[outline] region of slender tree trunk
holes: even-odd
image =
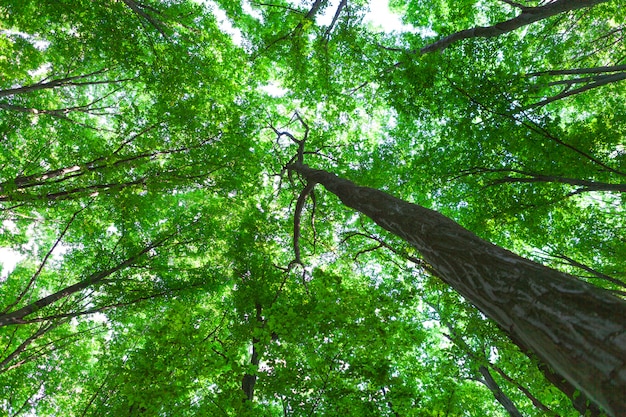
[[[479,26],[454,33],[424,47],[418,51],[423,54],[447,48],[451,44],[464,39],[480,37],[486,38],[498,36],[515,30],[519,28],[550,17],[566,12],[593,6],[611,0],[555,0],[538,7],[521,8],[522,13],[515,18],[486,27]]]
[[[242,389],[245,394],[244,402],[247,401],[253,401],[254,395],[254,387],[256,383],[257,379],[256,374],[251,374],[245,373],[242,382]],[[252,344],[251,365],[258,367],[260,360],[258,351],[257,346],[260,342],[260,338],[252,337]],[[257,323],[262,324],[263,321],[262,316],[262,307],[258,302],[255,304],[256,318]]]
[[[145,254],[160,246],[170,239],[174,235],[169,235],[145,247],[140,251],[113,267],[93,274],[78,282],[40,299],[24,306],[12,312],[0,315],[0,326],[17,325],[26,323],[26,317],[65,298],[92,286],[100,282],[109,276],[115,273],[131,266],[138,262]]]
[[[426,303],[437,313],[440,318],[439,320],[447,327],[450,334],[444,336],[457,346],[476,362],[481,363],[479,370],[484,377],[483,383],[493,392],[494,396],[511,415],[515,415],[515,412],[520,413],[510,399],[505,395],[492,377],[488,369],[490,368],[497,372],[501,377],[513,385],[529,399],[537,409],[543,411],[545,416],[560,417],[557,413],[550,409],[532,394],[528,389],[524,387],[508,375],[500,368],[493,364],[484,355],[477,355],[464,340],[462,336],[458,334],[452,323],[446,320],[442,320],[440,310],[437,305]],[[518,346],[525,354],[526,350],[521,346]],[[586,416],[584,411],[580,413]],[[585,396],[581,392],[580,396]]]
[[[14,96],[15,95],[29,93],[35,91],[47,89],[52,89],[69,86],[85,86],[101,84],[113,84],[133,80],[133,78],[127,78],[115,80],[78,81],[94,76],[106,73],[110,68],[104,68],[87,74],[67,77],[57,79],[53,79],[49,81],[42,81],[34,84],[8,89],[0,90],[0,97]]]
[[[508,414],[512,417],[523,417],[522,415],[513,402],[501,389],[497,382],[493,378],[488,369],[484,366],[479,366],[479,372],[483,375],[483,379],[481,382],[491,391],[498,402],[504,407]]]
[[[83,187],[74,188],[57,192],[40,195],[15,192],[5,195],[0,195],[0,202],[10,201],[13,202],[28,202],[40,200],[44,201],[65,200],[73,198],[88,196],[95,196],[102,192],[102,193],[117,191],[129,187],[142,184],[146,184],[148,177],[142,177],[137,180],[120,183],[113,183],[90,185]]]
[[[613,416],[626,416],[626,302],[601,289],[569,275],[528,260],[481,239],[455,222],[434,211],[399,199],[378,190],[360,186],[326,171],[313,169],[297,162],[287,168],[304,176],[308,181],[322,184],[325,188],[339,197],[344,204],[368,216],[380,226],[402,238],[419,250],[425,260],[439,276],[513,337],[519,340],[546,363]]]

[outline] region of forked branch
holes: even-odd
[[[301,252],[300,245],[302,213],[307,197],[312,194],[316,183],[313,181],[308,181],[297,199],[294,216],[293,247],[295,259],[290,263],[290,267],[294,265],[302,265]],[[290,172],[289,167],[293,164],[302,165],[305,153],[305,147],[308,136],[310,130],[308,125],[296,110],[289,123],[296,120],[301,124],[304,129],[303,139],[297,139],[292,133],[285,131],[280,131],[270,124],[270,128],[277,134],[277,140],[284,136],[288,138],[298,146],[296,154],[293,156],[284,169]],[[314,202],[314,197],[312,196]]]

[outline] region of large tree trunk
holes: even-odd
[[[380,226],[404,239],[415,247],[441,278],[497,323],[515,339],[520,341],[551,367],[613,416],[626,416],[626,302],[608,292],[569,275],[528,260],[484,240],[437,212],[399,199],[378,190],[359,186],[326,171],[312,169],[306,165],[297,163],[287,167],[301,174],[310,182],[319,183],[339,197],[344,204],[368,216]]]

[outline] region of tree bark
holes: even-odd
[[[422,54],[444,49],[454,43],[464,39],[480,37],[486,38],[499,36],[499,35],[513,31],[519,28],[556,15],[561,13],[589,7],[611,0],[556,0],[539,7],[522,8],[522,13],[515,18],[486,27],[479,26],[454,33],[424,47],[418,51]]]
[[[378,190],[360,186],[326,171],[313,169],[302,163],[288,165],[288,169],[298,172],[310,182],[319,183],[338,197],[346,205],[368,216],[380,226],[405,240],[417,249],[438,275],[514,338],[519,340],[542,360],[614,417],[626,415],[626,330],[626,302],[606,291],[566,274],[523,258],[480,238],[453,221],[434,211],[399,199]]]

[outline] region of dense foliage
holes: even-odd
[[[303,145],[305,162],[441,212],[487,240],[623,296],[626,292],[626,224],[624,220],[626,183],[626,64],[626,12],[619,1],[392,0],[389,5],[405,24],[387,32],[367,19],[368,1],[112,0],[0,0],[0,242],[5,259],[17,261],[15,269],[4,269],[0,281],[0,415],[74,416],[319,415],[356,416],[571,416],[604,414],[435,276],[413,248],[347,208],[321,188],[299,200],[305,183],[284,169]],[[465,36],[438,47],[434,42],[467,29],[498,25],[498,34]],[[511,20],[534,13],[539,19],[509,29]]]

